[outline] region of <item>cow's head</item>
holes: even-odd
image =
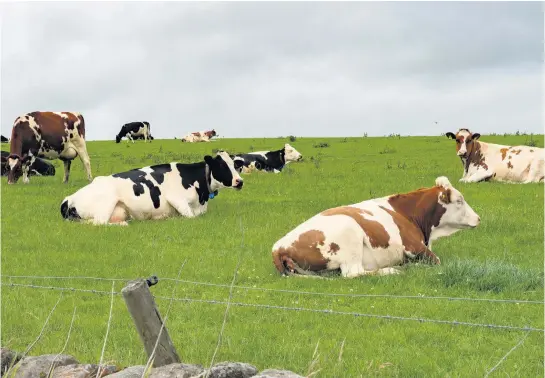
[[[16,183],[23,173],[23,170],[26,169],[28,170],[28,165],[30,165],[32,159],[32,155],[25,155],[22,157],[16,154],[10,154],[7,159],[8,179],[8,184],[12,184]]]
[[[284,152],[285,154],[284,158],[286,162],[291,161],[299,161],[303,159],[303,156],[294,148],[289,144],[287,142],[284,147]]]
[[[215,130],[213,129],[205,133],[209,138],[211,138],[217,136],[217,134]]]
[[[467,129],[460,129],[456,135],[451,132],[446,133],[447,137],[456,140],[456,147],[457,155],[463,158],[467,158],[470,155],[474,148],[475,143],[474,142],[479,139],[480,135],[479,133],[472,133]]]
[[[120,143],[121,140],[121,136],[117,135],[116,136],[116,143]]]
[[[468,228],[476,228],[480,223],[480,217],[470,206],[465,200],[462,194],[457,189],[453,187],[447,177],[442,176],[437,178],[435,184],[439,189],[438,202],[445,210],[441,217],[437,228],[445,227],[457,230]]]
[[[213,191],[224,187],[230,187],[239,190],[243,188],[243,180],[235,168],[234,162],[227,152],[223,151],[218,151],[215,157],[210,156],[208,155],[204,157],[205,162],[209,166],[211,174],[211,187]]]

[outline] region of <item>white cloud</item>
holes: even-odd
[[[2,135],[9,134],[13,120],[22,113],[37,110],[75,110],[85,115],[88,139],[113,139],[123,123],[135,120],[149,120],[156,138],[180,136],[188,132],[213,126],[224,137],[276,136],[292,134],[306,136],[382,135],[392,133],[427,135],[468,127],[482,133],[516,131],[543,132],[542,119],[543,93],[542,84],[543,20],[540,3],[490,3],[288,2],[70,2],[48,3],[2,3]]]

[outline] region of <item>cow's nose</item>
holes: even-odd
[[[241,179],[236,179],[235,182],[235,187],[238,188],[242,188],[243,184],[243,180]]]

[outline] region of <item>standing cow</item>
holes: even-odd
[[[98,176],[94,181],[63,200],[60,209],[62,217],[69,220],[82,220],[97,225],[112,224],[127,225],[127,220],[161,219],[173,216],[196,217],[206,212],[209,199],[213,199],[221,188],[229,188],[242,189],[243,181],[235,169],[233,161],[225,151],[219,151],[215,158],[207,155],[201,163],[183,164],[174,162],[146,167],[108,176]]]
[[[458,181],[462,182],[499,181],[515,183],[530,183],[543,182],[545,174],[545,152],[543,148],[524,146],[510,146],[481,142],[479,133],[473,133],[463,127],[455,134],[448,132],[446,136],[456,141],[456,151],[461,160],[464,170],[463,177]]]
[[[272,251],[273,262],[277,270],[283,274],[303,271],[340,270],[343,277],[355,277],[368,274],[386,275],[400,273],[394,266],[403,264],[409,259],[419,259],[439,265],[440,260],[431,250],[431,242],[436,239],[453,234],[462,229],[477,227],[480,223],[480,218],[464,199],[461,193],[453,187],[446,177],[437,177],[434,187],[420,189],[412,192],[373,199],[350,205],[328,209],[305,221],[274,244]]]
[[[187,135],[180,140],[183,142],[195,143],[198,142],[210,142],[211,138],[217,136],[217,132],[213,129],[208,131],[193,132]]]
[[[149,122],[132,122],[124,124],[116,137],[116,143],[120,143],[121,139],[126,136],[127,142],[131,140],[133,144],[135,139],[144,139],[147,143],[148,139],[151,143],[150,125]]]
[[[87,152],[85,138],[85,123],[82,115],[75,112],[41,112],[37,111],[20,116],[15,120],[11,135],[10,152],[8,159],[9,170],[8,175],[8,184],[16,183],[22,174],[24,183],[29,183],[29,169],[37,157],[41,157],[51,160],[59,158],[64,164],[64,183],[68,182],[72,160],[79,156],[84,166],[88,180],[92,181],[90,160]]]
[[[287,163],[303,160],[303,156],[294,148],[290,144],[286,143],[282,149],[273,151],[260,151],[243,154],[236,154],[231,156],[235,162],[240,161],[239,167],[239,172],[245,173],[249,173],[254,170],[262,170],[269,172],[280,173]]]

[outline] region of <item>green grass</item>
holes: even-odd
[[[298,138],[291,144],[305,156],[305,162],[290,164],[280,175],[259,173],[244,176],[246,184],[241,192],[224,190],[210,203],[207,215],[194,219],[177,218],[160,221],[132,222],[129,227],[97,227],[62,221],[59,210],[62,199],[87,183],[80,160],[72,165],[72,178],[66,186],[61,183],[63,168],[56,160],[57,177],[31,178],[31,184],[7,186],[3,177],[1,191],[2,275],[85,276],[131,278],[151,276],[175,277],[183,261],[188,260],[180,277],[185,280],[223,284],[230,284],[238,262],[242,258],[235,285],[330,293],[435,296],[530,300],[543,301],[544,199],[543,184],[517,185],[491,183],[465,184],[457,182],[463,172],[452,141],[444,137],[394,137],[380,138]],[[526,334],[518,331],[263,308],[231,306],[217,361],[228,360],[250,362],[262,368],[285,368],[306,375],[317,344],[317,361],[311,367],[322,377],[342,376],[461,377],[482,376]],[[481,217],[481,226],[434,242],[433,249],[443,263],[438,267],[410,265],[398,276],[324,280],[280,277],[273,267],[270,254],[273,243],[298,224],[326,208],[433,185],[436,176],[446,175]],[[233,290],[233,302],[239,302],[490,324],[543,328],[543,304],[538,304],[375,297],[349,297],[310,295],[239,289]],[[156,163],[176,160],[188,162],[197,161],[216,148],[238,151],[277,149],[289,139],[254,139],[223,139],[215,143],[183,144],[178,140],[156,140],[150,144],[116,144],[112,141],[88,143],[94,177]],[[77,292],[65,294],[41,340],[36,345],[31,354],[59,353],[63,346],[75,305],[78,312],[66,351],[85,363],[99,360],[108,317],[110,296]],[[208,364],[214,351],[225,310],[225,304],[173,302],[167,328],[184,362]],[[48,313],[60,295],[58,291],[2,286],[2,345],[21,351],[37,337]],[[121,365],[145,364],[146,356],[121,297],[116,297],[105,359]],[[490,376],[543,377],[544,333],[534,332]],[[176,288],[176,297],[226,301],[230,288],[180,283]],[[2,283],[22,283],[110,291],[111,283],[103,281],[15,279],[2,278]],[[483,136],[481,140],[505,144],[524,144],[528,136]],[[170,296],[175,283],[161,280],[152,290],[156,296]],[[169,302],[159,298],[157,302],[164,316]],[[543,135],[532,138],[542,148]],[[123,282],[116,282],[116,292],[122,289]]]

